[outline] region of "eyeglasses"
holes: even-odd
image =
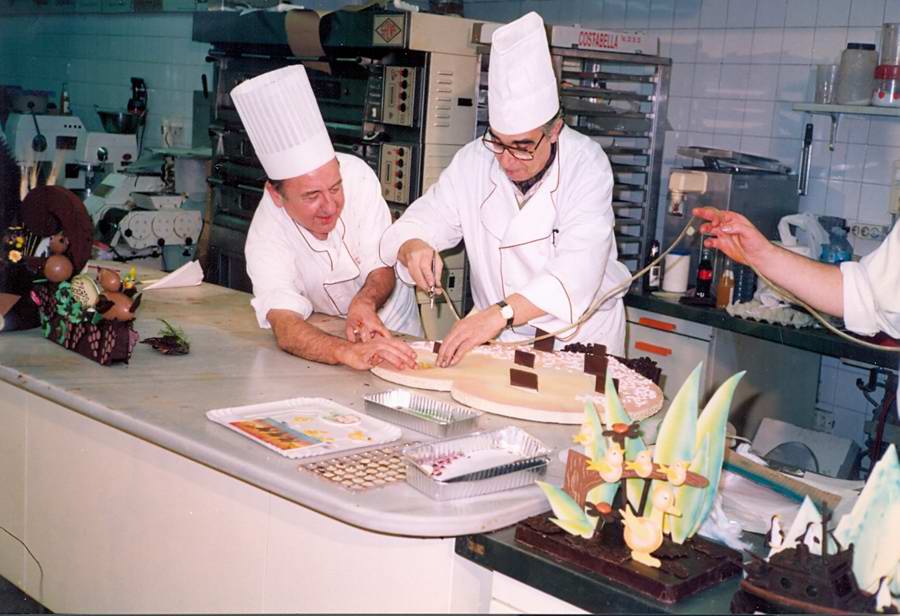
[[[508,151],[513,158],[524,161],[530,161],[534,159],[536,152],[546,135],[542,133],[541,137],[535,145],[529,149],[506,145],[499,141],[492,139],[493,135],[489,128],[484,134],[482,138],[482,142],[487,149],[496,155],[501,156],[504,151]]]

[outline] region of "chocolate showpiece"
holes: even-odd
[[[514,364],[525,366],[530,368],[534,368],[535,362],[535,354],[520,350],[515,350],[514,357]]]
[[[555,336],[549,336],[549,337],[534,341],[533,347],[537,350],[548,352],[553,352],[555,345]],[[535,328],[535,337],[538,338],[549,334],[540,328]]]
[[[599,378],[605,379],[608,363],[606,355],[586,354],[584,358],[584,373],[595,375]]]
[[[510,368],[510,385],[529,389],[538,390],[538,378],[536,373]]]
[[[433,343],[433,349],[432,349],[435,354],[439,353],[441,346],[441,342],[437,341]]]

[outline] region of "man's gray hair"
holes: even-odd
[[[562,108],[560,108],[554,115],[551,119],[544,123],[541,127],[542,132],[549,137],[557,120],[562,118],[563,116]]]

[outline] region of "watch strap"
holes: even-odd
[[[511,308],[504,300],[500,300],[495,304],[500,308],[502,316],[503,309],[508,307]],[[514,319],[514,314],[507,318],[506,327],[510,329],[513,325]]]

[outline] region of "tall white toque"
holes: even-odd
[[[230,94],[259,160],[270,179],[279,180],[300,176],[319,168],[334,158],[335,154],[304,67],[300,65],[294,65],[269,72],[244,82],[232,89]]]
[[[553,70],[549,47],[543,20],[536,12],[530,12],[522,17],[497,29],[492,36],[488,82],[489,122],[493,131],[506,135],[521,134],[539,127],[551,119],[559,109],[558,85]]]

